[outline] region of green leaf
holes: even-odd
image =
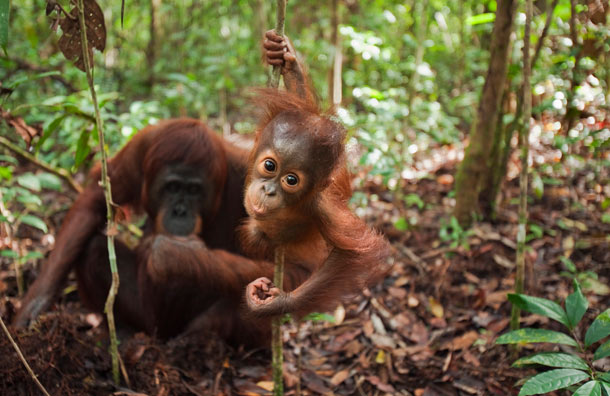
[[[531,183],[532,189],[536,198],[541,199],[544,193],[544,184],[538,172],[533,172],[532,174]]]
[[[602,358],[610,356],[610,340],[605,342],[605,343],[598,347],[594,354],[594,360],[602,359]]]
[[[60,191],[62,186],[61,181],[59,177],[53,174],[45,172],[41,172],[37,176],[40,182],[41,188],[51,189],[56,191]]]
[[[574,292],[568,296],[565,303],[567,315],[570,323],[570,330],[577,326],[580,321],[585,313],[588,307],[588,302],[582,293],[579,283],[575,280],[573,281],[574,287]]]
[[[40,182],[38,178],[33,174],[31,172],[27,172],[17,177],[17,183],[23,187],[24,187],[37,192],[41,190]]]
[[[38,229],[46,233],[48,230],[47,225],[39,218],[33,215],[25,214],[27,215],[23,215],[20,219],[22,223],[29,225]]]
[[[12,169],[8,167],[6,167],[0,166],[0,179],[4,179],[10,181],[12,178]]]
[[[408,228],[408,224],[405,218],[404,217],[400,217],[395,223],[394,221],[394,227],[399,231],[406,231]]]
[[[527,365],[536,364],[552,367],[569,368],[587,370],[589,368],[586,362],[578,356],[565,353],[545,352],[544,353],[540,353],[519,359],[513,363],[513,367],[522,367]]]
[[[19,254],[16,252],[12,250],[8,249],[4,250],[1,250],[0,252],[0,256],[3,257],[11,258],[15,259],[19,258]]]
[[[489,23],[495,21],[495,13],[481,13],[483,14],[474,15],[470,17],[467,18],[466,23],[469,25],[476,25],[480,24]]]
[[[606,373],[599,374],[598,373],[597,378],[602,380],[610,384],[610,372],[606,372]]]
[[[558,304],[547,299],[530,296],[519,294],[512,294],[508,294],[508,300],[521,309],[526,311],[544,316],[558,321],[568,327],[570,327],[570,323],[566,314],[562,307]]]
[[[590,378],[589,374],[579,370],[571,369],[556,369],[539,374],[531,378],[524,384],[519,393],[519,396],[525,396],[546,393],[556,390],[565,388],[569,386]]]
[[[90,133],[91,132],[84,128],[80,135],[77,143],[77,147],[76,151],[75,158],[74,168],[78,168],[82,163],[91,150],[88,144]]]
[[[41,199],[36,195],[32,194],[22,194],[17,197],[17,201],[24,204],[31,204],[39,206],[43,204],[42,203]]]
[[[587,347],[607,336],[610,335],[610,309],[607,310],[598,315],[587,331],[585,335],[585,346]]]
[[[576,273],[577,269],[575,265],[570,258],[563,256],[561,256],[559,260],[563,263],[567,270],[573,273]]]
[[[589,381],[580,387],[574,392],[572,396],[601,396],[601,387],[599,382],[595,381]]]
[[[574,339],[563,333],[551,330],[541,329],[524,328],[512,331],[502,335],[496,340],[496,344],[515,344],[538,343],[554,343],[574,346],[578,346],[578,344]]]
[[[64,119],[66,118],[66,114],[63,114],[53,120],[44,131],[42,135],[38,141],[36,145],[36,150],[37,152],[47,139],[58,129]]]
[[[334,323],[335,321],[335,317],[327,313],[312,312],[304,317],[303,318],[302,320],[310,320],[316,322],[325,322]]]
[[[8,56],[7,50],[8,38],[9,25],[10,5],[10,0],[0,0],[0,46],[4,51],[5,55]]]
[[[41,252],[35,251],[30,251],[32,252],[28,252],[23,258],[26,260],[28,260],[39,259],[44,258],[44,256]]]
[[[610,396],[610,383],[605,382],[601,382],[600,385],[602,389],[603,389],[606,396]]]

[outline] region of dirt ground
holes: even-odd
[[[403,188],[404,195],[418,194],[425,206],[410,205],[370,185],[364,188],[370,202],[364,214],[370,224],[384,231],[394,247],[395,266],[383,282],[352,301],[347,302],[334,313],[335,320],[284,325],[285,381],[288,395],[415,395],[419,396],[488,395],[517,395],[515,383],[535,371],[510,368],[514,357],[506,346],[496,346],[493,341],[508,328],[510,306],[505,296],[513,288],[517,210],[511,199],[518,195],[517,180],[507,183],[503,192],[505,205],[499,208],[497,222],[479,224],[470,232],[456,233],[442,241],[451,208],[452,169],[438,169],[434,177],[407,184]],[[42,383],[52,395],[270,395],[270,353],[266,350],[234,350],[210,336],[179,338],[164,343],[142,334],[122,339],[120,349],[129,382],[124,378],[120,388],[112,385],[104,325],[100,316],[88,313],[80,306],[72,279],[60,301],[30,330],[14,334],[25,356]],[[584,323],[609,306],[610,298],[602,289],[610,280],[609,225],[602,222],[594,204],[599,197],[592,196],[591,177],[584,171],[562,178],[562,185],[547,189],[543,197],[532,202],[530,217],[545,231],[530,242],[531,249],[528,253],[527,293],[561,301],[571,292],[571,281],[560,258],[569,256],[579,271],[592,271],[598,275],[598,287],[585,292],[591,306]],[[5,336],[0,334],[0,395],[34,395],[40,393]],[[0,312],[5,320],[11,320],[18,300],[13,266],[5,258],[0,269]],[[522,325],[561,330],[558,324],[536,315],[523,315]],[[399,232],[394,225],[398,217],[414,220],[417,224]],[[36,266],[29,264],[24,267],[25,282],[29,285],[36,275]],[[40,243],[40,235],[32,234],[33,244]],[[52,218],[57,228],[60,219]]]

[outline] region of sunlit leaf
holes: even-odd
[[[19,258],[19,254],[16,252],[12,250],[8,249],[4,250],[2,250],[0,251],[0,255],[1,257],[5,257],[15,259]]]
[[[574,392],[572,396],[601,396],[601,387],[599,382],[595,381],[589,381],[583,385]]]
[[[547,299],[519,294],[512,294],[508,294],[508,300],[515,305],[523,310],[550,318],[558,321],[568,327],[570,327],[570,323],[564,309],[558,304]]]
[[[602,359],[602,358],[610,356],[610,340],[608,341],[607,341],[603,344],[599,346],[599,348],[595,351],[594,356],[594,360]]]
[[[571,325],[570,328],[576,327],[582,318],[586,311],[588,307],[588,302],[582,293],[579,283],[575,279],[573,282],[574,288],[574,292],[568,296],[565,303],[567,316]]]
[[[513,363],[513,367],[523,367],[528,365],[537,364],[551,367],[566,368],[570,368],[586,370],[588,369],[587,363],[581,358],[575,355],[565,353],[545,352],[521,358]]]
[[[406,231],[408,228],[408,224],[407,220],[403,217],[400,217],[399,219],[394,222],[394,227],[399,231]]]
[[[44,188],[53,190],[60,191],[62,187],[61,181],[59,177],[53,174],[45,172],[40,172],[37,176],[40,182],[41,187]]]
[[[466,23],[469,25],[475,25],[494,22],[496,17],[495,13],[484,13],[480,14],[471,16],[466,19]]]
[[[18,176],[17,179],[18,184],[24,187],[34,191],[39,192],[41,189],[41,187],[39,179],[33,174],[29,172]]]
[[[537,329],[525,328],[512,331],[502,335],[496,341],[497,344],[515,344],[538,343],[554,343],[574,346],[578,346],[578,344],[574,339],[563,333],[545,329]]]
[[[519,396],[526,396],[547,393],[555,390],[562,389],[580,382],[586,379],[590,378],[589,374],[579,370],[571,369],[558,369],[545,372],[537,375],[531,378],[524,384],[519,393]]]
[[[598,315],[591,325],[587,331],[585,335],[585,346],[587,347],[607,336],[610,335],[610,309],[607,310]]]
[[[44,221],[34,215],[26,214],[27,215],[23,215],[20,219],[22,223],[29,225],[38,229],[46,233],[48,230],[47,226],[44,222]]]

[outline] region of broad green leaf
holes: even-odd
[[[496,344],[514,344],[537,343],[554,343],[574,346],[578,346],[577,342],[566,334],[551,330],[541,329],[524,328],[512,331],[501,336],[496,340]]]
[[[610,396],[610,383],[605,382],[601,382],[600,385],[603,390],[605,394],[605,396]]]
[[[474,15],[470,17],[467,18],[466,23],[469,25],[476,25],[480,24],[489,23],[495,21],[495,13],[481,13],[483,14]]]
[[[597,377],[602,380],[610,384],[610,372],[606,372],[606,373],[599,374]]]
[[[0,179],[11,180],[12,178],[12,172],[11,168],[7,167],[0,166]]]
[[[574,279],[574,292],[567,297],[565,304],[566,308],[566,312],[571,326],[570,327],[571,329],[577,326],[580,321],[585,313],[588,307],[588,302],[582,293],[579,283]]]
[[[610,335],[610,309],[607,310],[598,315],[587,331],[585,337],[585,346],[587,347],[607,336]]]
[[[41,190],[40,182],[39,180],[33,173],[27,172],[17,177],[17,180],[18,184],[25,188],[32,190],[37,192]]]
[[[406,231],[408,228],[408,224],[405,218],[404,217],[400,217],[397,221],[394,222],[394,227],[399,231]]]
[[[17,201],[24,204],[31,204],[39,206],[43,204],[42,203],[41,199],[36,195],[32,194],[22,194],[17,197]]]
[[[581,358],[575,355],[564,353],[544,352],[519,359],[513,363],[513,367],[521,367],[533,364],[538,364],[551,367],[566,368],[570,368],[586,370],[588,369],[587,363]]]
[[[601,387],[599,382],[595,381],[589,381],[580,387],[574,392],[572,396],[601,396]]]
[[[508,300],[523,310],[544,316],[558,321],[567,327],[570,328],[570,323],[564,309],[558,304],[550,300],[521,294],[512,294],[508,294]]]
[[[48,230],[47,225],[39,218],[33,215],[25,214],[27,215],[23,215],[20,219],[22,223],[29,225],[38,229],[46,233]]]
[[[531,378],[524,384],[519,393],[519,396],[526,396],[547,393],[555,390],[562,389],[580,382],[586,379],[590,378],[589,374],[579,370],[571,369],[556,369],[539,374]]]
[[[53,174],[45,172],[41,172],[37,176],[40,182],[41,187],[44,188],[53,190],[60,191],[62,186],[61,181],[59,177]]]
[[[6,155],[0,154],[0,161],[8,162],[14,165],[18,165],[18,160],[13,156]]]
[[[335,317],[327,313],[312,312],[304,317],[303,320],[310,320],[316,322],[325,322],[334,323],[335,321]]]
[[[37,251],[30,251],[32,252],[28,252],[23,258],[26,260],[29,260],[45,258],[43,257],[45,256],[41,253]]]
[[[9,20],[10,0],[0,0],[0,46],[3,50],[6,56],[8,56],[7,50],[8,38],[9,24]]]
[[[66,117],[66,116],[67,115],[63,114],[53,120],[44,131],[42,135],[38,141],[36,145],[36,150],[37,152],[47,139],[58,129],[62,122]]]
[[[8,249],[4,250],[1,250],[0,252],[0,256],[3,257],[11,258],[16,259],[19,257],[19,254],[16,252],[12,250]]]
[[[75,155],[75,159],[74,168],[78,168],[82,163],[90,151],[90,147],[88,143],[90,135],[90,131],[84,128],[80,135],[77,143],[77,147]]]
[[[606,357],[610,356],[610,340],[608,340],[597,349],[594,354],[594,360],[597,360]]]

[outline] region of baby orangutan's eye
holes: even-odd
[[[264,163],[264,168],[269,172],[274,172],[276,169],[276,165],[274,161],[270,159],[266,159]]]
[[[295,186],[297,185],[299,181],[297,176],[293,174],[288,174],[285,178],[286,183],[290,186]]]

